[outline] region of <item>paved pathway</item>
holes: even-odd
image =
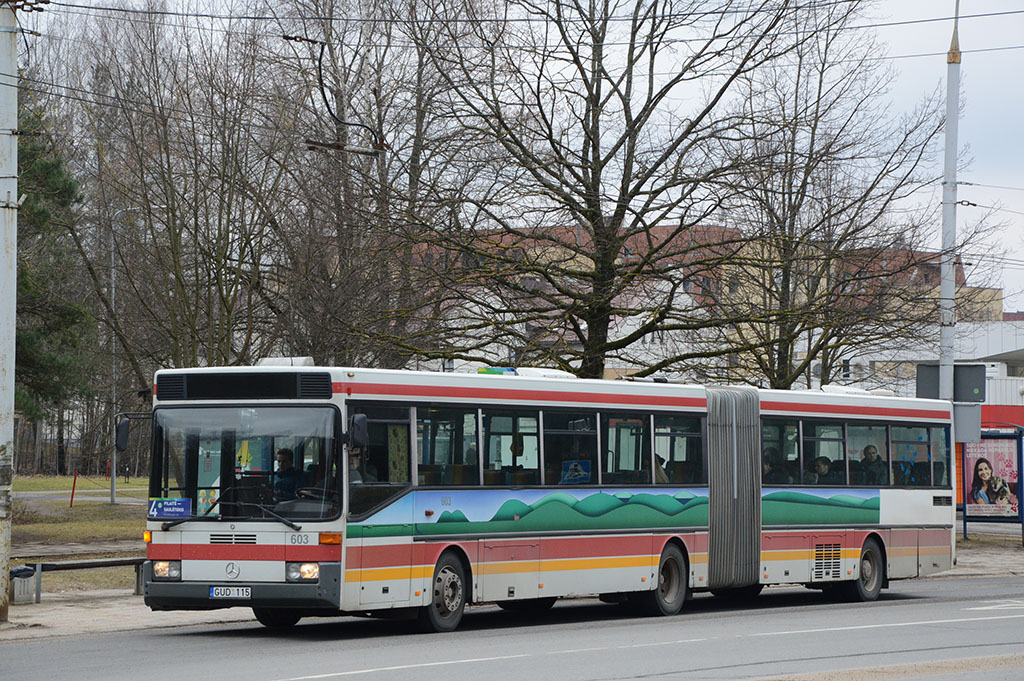
[[[83,555],[87,554],[91,555],[111,553],[136,553],[142,556],[145,552],[145,543],[141,540],[120,540],[112,541],[81,543],[49,544],[34,542],[17,544],[12,547],[12,557],[20,559],[31,558],[48,558],[54,556]]]

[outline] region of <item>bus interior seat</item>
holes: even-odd
[[[931,486],[931,480],[930,461],[920,461],[913,464],[910,484],[917,486]]]
[[[420,479],[420,483],[424,485],[438,485],[443,484],[442,466],[434,464],[419,464],[418,471]]]
[[[475,466],[463,464],[456,464],[452,466],[451,484],[456,485],[474,485],[479,482],[475,474],[476,470]]]
[[[893,477],[895,486],[904,486],[909,484],[910,472],[911,464],[906,461],[894,461],[892,466]]]

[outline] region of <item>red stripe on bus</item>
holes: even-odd
[[[182,544],[182,560],[250,560],[283,561],[285,556],[285,545],[216,545]]]
[[[250,560],[310,562],[338,562],[341,558],[341,546],[321,545],[306,546],[276,545],[256,545],[148,544],[147,549],[147,559],[152,560]]]
[[[410,397],[480,399],[499,400],[538,401],[556,401],[586,403],[595,403],[706,408],[706,398],[660,396],[656,395],[634,395],[513,389],[509,388],[476,388],[432,386],[352,383],[337,382],[333,384],[333,393],[368,395],[388,395]]]
[[[762,536],[762,550],[769,551],[779,551],[806,550],[812,548],[814,543],[822,543],[824,537],[840,535],[843,546],[859,548],[863,543],[869,531],[851,531],[839,530],[831,531],[820,527],[813,530],[792,532],[764,532]]]
[[[481,560],[495,559],[486,553],[499,554],[503,552],[513,555],[520,552],[526,560],[540,560],[641,555],[649,555],[658,551],[671,535],[656,536],[640,535],[621,537],[601,537],[595,536],[575,537],[503,539],[483,539],[457,543],[467,554],[472,562],[477,562],[477,551],[481,553]],[[358,567],[365,569],[407,566],[411,560],[413,565],[432,565],[442,550],[451,544],[442,541],[436,543],[418,542],[414,544],[397,544],[354,547],[348,549],[348,564],[350,568]],[[694,551],[707,551],[707,534],[686,536],[688,548]],[[504,561],[512,558],[499,558]]]
[[[181,548],[180,544],[157,544],[151,543],[147,545],[146,557],[150,560],[180,560],[181,556]]]
[[[948,420],[950,416],[948,411],[923,409],[915,409],[863,406],[820,404],[788,403],[769,401],[765,401],[760,403],[762,411],[801,413],[834,414],[849,414],[890,417],[918,418]]]
[[[340,545],[314,545],[306,546],[298,545],[294,546],[290,545],[285,545],[285,560],[295,562],[340,562],[341,558],[341,549]]]

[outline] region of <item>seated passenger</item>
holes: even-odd
[[[870,444],[863,448],[860,468],[864,475],[864,484],[871,485],[884,485],[888,484],[888,465],[879,457],[877,447]]]
[[[377,482],[377,479],[369,464],[364,464],[361,450],[357,448],[351,448],[349,454],[349,480],[350,484],[359,484],[369,482]]]
[[[770,484],[787,484],[792,482],[788,475],[781,468],[777,466],[775,460],[768,452],[774,450],[770,447],[766,452],[763,458],[762,471],[762,482]]]
[[[824,485],[833,484],[843,484],[843,476],[840,474],[831,470],[832,461],[823,455],[813,460],[812,464],[813,468],[813,472],[811,473],[812,483]]]

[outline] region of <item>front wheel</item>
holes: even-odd
[[[418,619],[421,626],[426,632],[449,632],[456,629],[461,620],[467,600],[465,574],[461,563],[452,553],[446,553],[441,556],[435,569],[431,587],[431,599],[428,605],[420,608]]]
[[[676,544],[667,544],[660,558],[657,576],[658,581],[656,587],[651,591],[636,593],[633,600],[646,615],[675,615],[681,610],[686,599],[688,584],[688,568],[685,556]]]
[[[856,580],[842,584],[842,593],[848,600],[863,602],[875,601],[880,594],[884,573],[884,567],[881,548],[875,538],[868,538],[862,548],[859,566],[859,574]]]
[[[263,625],[269,628],[282,629],[294,626],[301,619],[301,615],[291,610],[274,608],[253,608],[253,612],[257,620]]]

